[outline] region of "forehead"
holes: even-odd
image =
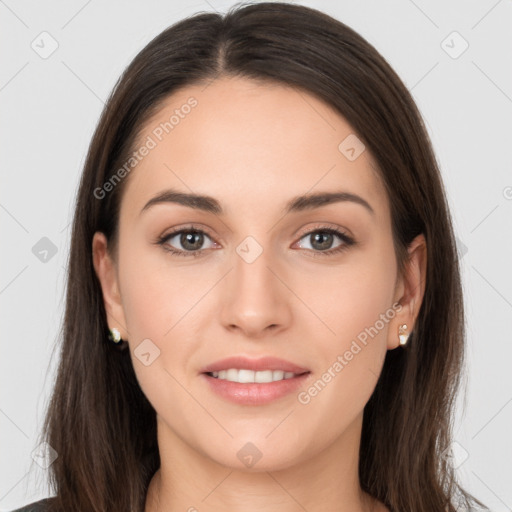
[[[227,213],[238,215],[245,209],[249,210],[281,207],[290,197],[318,191],[337,189],[362,195],[378,210],[387,210],[387,201],[374,158],[366,149],[354,160],[347,158],[345,141],[356,142],[354,131],[345,119],[324,102],[303,91],[275,83],[262,83],[243,78],[230,78],[224,77],[207,84],[198,84],[184,88],[167,98],[153,117],[141,128],[135,150],[145,145],[149,148],[131,172],[123,197],[122,208],[135,216],[153,195],[167,188],[210,195],[221,199]]]

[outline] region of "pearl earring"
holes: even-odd
[[[122,341],[120,331],[115,327],[111,329],[108,330],[110,331],[109,335],[109,339],[115,343],[117,344],[121,342]]]
[[[408,325],[404,324],[399,326],[399,330],[398,334],[399,340],[401,346],[405,346],[408,340],[409,336],[410,335],[406,332],[407,326]]]

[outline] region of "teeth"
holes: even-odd
[[[292,372],[286,372],[279,370],[275,370],[255,371],[244,369],[229,369],[216,372],[210,372],[213,377],[234,382],[243,383],[268,383],[292,378],[297,375]]]

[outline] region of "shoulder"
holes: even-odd
[[[49,504],[53,501],[54,498],[45,498],[35,502],[33,502],[22,507],[12,511],[13,512],[45,512],[48,508]]]

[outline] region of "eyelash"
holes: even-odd
[[[339,237],[344,243],[336,248],[323,251],[317,251],[309,249],[303,249],[312,253],[312,257],[321,257],[334,255],[342,252],[357,243],[355,240],[344,233],[328,226],[321,226],[303,234],[298,240],[316,233],[325,233],[332,234]],[[208,233],[201,229],[192,226],[188,226],[171,232],[157,239],[156,244],[161,245],[164,250],[169,252],[174,255],[188,257],[188,256],[197,257],[201,256],[205,249],[194,251],[187,251],[177,250],[167,245],[166,244],[168,240],[178,234],[185,233],[197,233],[206,235],[210,238],[212,238]]]

